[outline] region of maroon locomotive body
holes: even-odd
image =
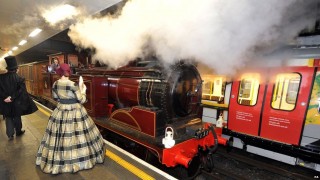
[[[95,116],[95,123],[102,129],[107,130],[124,138],[145,147],[154,155],[158,158],[161,163],[169,167],[173,167],[180,165],[185,167],[194,166],[200,167],[200,158],[205,167],[212,168],[212,160],[211,153],[207,155],[209,151],[213,151],[218,143],[226,144],[226,140],[220,137],[216,136],[215,132],[211,126],[202,122],[200,118],[201,112],[200,104],[202,91],[202,80],[195,66],[190,64],[180,63],[173,65],[166,69],[161,66],[158,61],[151,60],[149,61],[143,61],[136,64],[120,68],[116,70],[105,70],[100,68],[83,71],[77,75],[83,76],[85,84],[90,87],[88,94],[95,94],[96,102],[104,102],[95,104],[96,114],[106,115],[102,117]],[[103,78],[93,89],[89,82],[89,78]],[[205,154],[209,157],[203,159],[201,154]]]
[[[88,112],[107,139],[111,140],[115,139],[123,141],[126,144],[135,144],[146,149],[146,153],[155,157],[161,163],[168,167],[174,167],[179,166],[187,168],[193,174],[202,167],[210,171],[213,167],[212,153],[216,150],[218,143],[226,145],[227,141],[216,134],[213,126],[208,123],[203,123],[201,119],[202,107],[200,107],[202,91],[202,80],[198,72],[197,68],[193,65],[181,62],[177,63],[166,68],[156,59],[135,61],[126,66],[113,70],[102,67],[88,68],[79,70],[69,78],[78,83],[79,76],[83,77],[84,83],[87,87],[87,101],[84,105]],[[41,77],[36,83],[42,87],[42,91],[37,94],[36,96],[47,102],[54,102],[51,98],[51,89],[53,82],[59,78],[57,74],[48,72],[41,72]]]

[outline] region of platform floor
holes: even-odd
[[[66,173],[54,175],[43,173],[39,167],[35,165],[35,157],[41,139],[48,121],[48,115],[51,113],[45,112],[40,106],[40,110],[30,115],[24,116],[22,118],[23,128],[27,132],[22,136],[13,138],[15,139],[9,142],[6,133],[5,122],[0,114],[0,180],[44,180],[49,179],[70,180],[98,180],[102,179],[115,180],[122,179],[120,180],[151,179],[168,179],[168,178],[167,174],[162,174],[147,167],[139,163],[133,159],[108,145],[107,148],[106,158],[104,164],[97,164],[93,169],[80,171],[76,173]],[[171,179],[170,175],[169,179]]]

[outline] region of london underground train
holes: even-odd
[[[230,141],[233,147],[239,148],[251,153],[257,154],[293,165],[298,165],[320,171],[320,48],[299,47],[290,50],[293,56],[273,63],[269,65],[266,62],[263,66],[245,69],[232,78],[221,75],[209,75],[204,76],[202,103],[204,107],[202,119],[206,122],[210,122],[215,124],[221,121],[223,122],[223,136]]]

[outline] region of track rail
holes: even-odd
[[[266,158],[238,150],[233,149],[229,154],[224,147],[219,147],[218,151],[213,155],[214,157],[215,167],[211,173],[203,172],[203,176],[207,179],[213,178],[224,179],[280,179],[316,179],[318,172],[301,167],[289,165],[281,162],[276,161]]]

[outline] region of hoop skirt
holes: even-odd
[[[85,108],[80,103],[66,104],[61,104],[59,103],[49,118],[46,130],[39,147],[36,158],[36,165],[39,165],[42,171],[46,173],[55,174],[69,172],[74,173],[81,170],[93,168],[96,163],[104,163],[105,152],[103,139],[98,129],[91,118],[89,117]],[[77,97],[81,96],[77,91]]]

